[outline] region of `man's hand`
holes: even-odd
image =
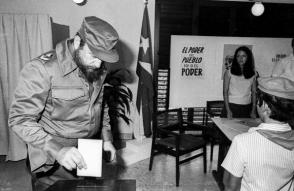
[[[110,153],[110,159],[109,163],[110,162],[114,160],[116,155],[116,150],[113,145],[112,142],[108,141],[105,141],[103,147],[104,151],[109,151]]]
[[[58,152],[57,156],[56,160],[57,160],[59,164],[63,166],[67,169],[71,171],[72,170],[77,168],[81,169],[84,168],[86,169],[87,167],[85,162],[82,156],[78,150],[77,148],[73,147],[64,147]]]

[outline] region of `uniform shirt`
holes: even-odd
[[[237,177],[242,177],[241,186],[241,191],[276,191],[284,185],[290,180],[293,175],[294,171],[294,150],[288,150],[277,144],[269,140],[256,131],[252,131],[254,132],[250,132],[238,135],[234,138],[226,157],[222,164],[225,169],[233,175]],[[267,124],[263,123],[260,125],[262,128],[266,128],[266,126],[270,126],[273,124]],[[289,189],[289,185],[285,186],[285,190]]]
[[[32,170],[35,170],[45,164],[54,164],[58,152],[62,147],[69,146],[77,146],[77,138],[90,138],[100,132],[103,140],[107,141],[112,139],[107,106],[104,113],[102,109],[103,91],[103,83],[106,75],[106,71],[98,81],[93,82],[93,93],[89,93],[90,86],[73,60],[72,56],[68,48],[68,41],[64,41],[56,46],[56,50],[51,51],[27,63],[22,70],[20,75],[18,84],[15,91],[14,98],[10,109],[8,122],[13,131],[27,143],[30,161]],[[103,120],[103,124],[101,128],[101,120]]]
[[[230,73],[232,72],[229,72],[230,77],[229,92],[228,91],[229,97],[229,102],[232,103],[237,104],[246,105],[251,103],[251,89],[253,81],[255,77],[256,76],[254,76],[249,79],[245,79],[243,75],[241,76],[237,76]]]

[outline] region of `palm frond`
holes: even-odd
[[[118,69],[113,71],[112,71],[107,74],[104,84],[104,100],[107,104],[109,108],[109,115],[111,120],[117,118],[122,118],[128,125],[130,121],[130,120],[127,115],[128,114],[130,113],[130,103],[133,99],[133,95],[131,91],[126,85],[122,83],[122,77],[120,74],[123,72],[121,71],[129,73],[130,72],[124,69]]]

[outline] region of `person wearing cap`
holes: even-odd
[[[110,160],[114,160],[116,151],[112,143],[112,135],[109,122],[108,107],[103,105],[103,83],[107,72],[104,62],[115,63],[119,61],[119,56],[115,47],[119,38],[116,30],[108,23],[96,17],[92,16],[84,18],[80,29],[73,39],[68,39],[56,45],[56,49],[46,53],[28,62],[22,69],[10,109],[8,122],[11,129],[27,144],[30,167],[33,174],[42,185],[49,186],[59,179],[72,179],[76,178],[72,171],[77,168],[87,168],[84,159],[77,149],[77,140],[80,138],[100,138],[104,140],[103,147],[104,150],[110,152]]]
[[[263,191],[291,190],[293,190],[291,183],[294,177],[294,104],[294,82],[286,78],[280,77],[267,77],[258,79],[257,107],[257,111],[262,122],[258,127],[249,128],[249,132],[235,136],[228,152],[222,164],[222,166],[225,170],[223,179],[226,191],[233,190],[250,191],[254,190]]]
[[[277,62],[272,71],[271,77],[284,77],[289,79],[293,81],[294,81],[294,37],[291,42],[292,52],[291,54],[284,58],[283,58],[278,62]]]

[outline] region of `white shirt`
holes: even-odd
[[[241,186],[241,191],[276,191],[288,182],[294,174],[294,150],[290,151],[271,141],[252,129],[250,132],[238,135],[234,138],[226,157],[222,164],[225,169],[233,175],[237,177],[242,177]],[[267,127],[271,128],[273,126],[280,126],[277,124],[268,124],[262,123],[257,129],[266,129]],[[287,190],[290,186],[286,185],[283,190]]]
[[[251,102],[251,89],[253,81],[253,79],[256,77],[254,76],[249,79],[245,79],[243,75],[241,76],[237,76],[230,73],[232,72],[229,72],[230,77],[229,92],[229,102],[232,103],[244,105],[250,104]]]

